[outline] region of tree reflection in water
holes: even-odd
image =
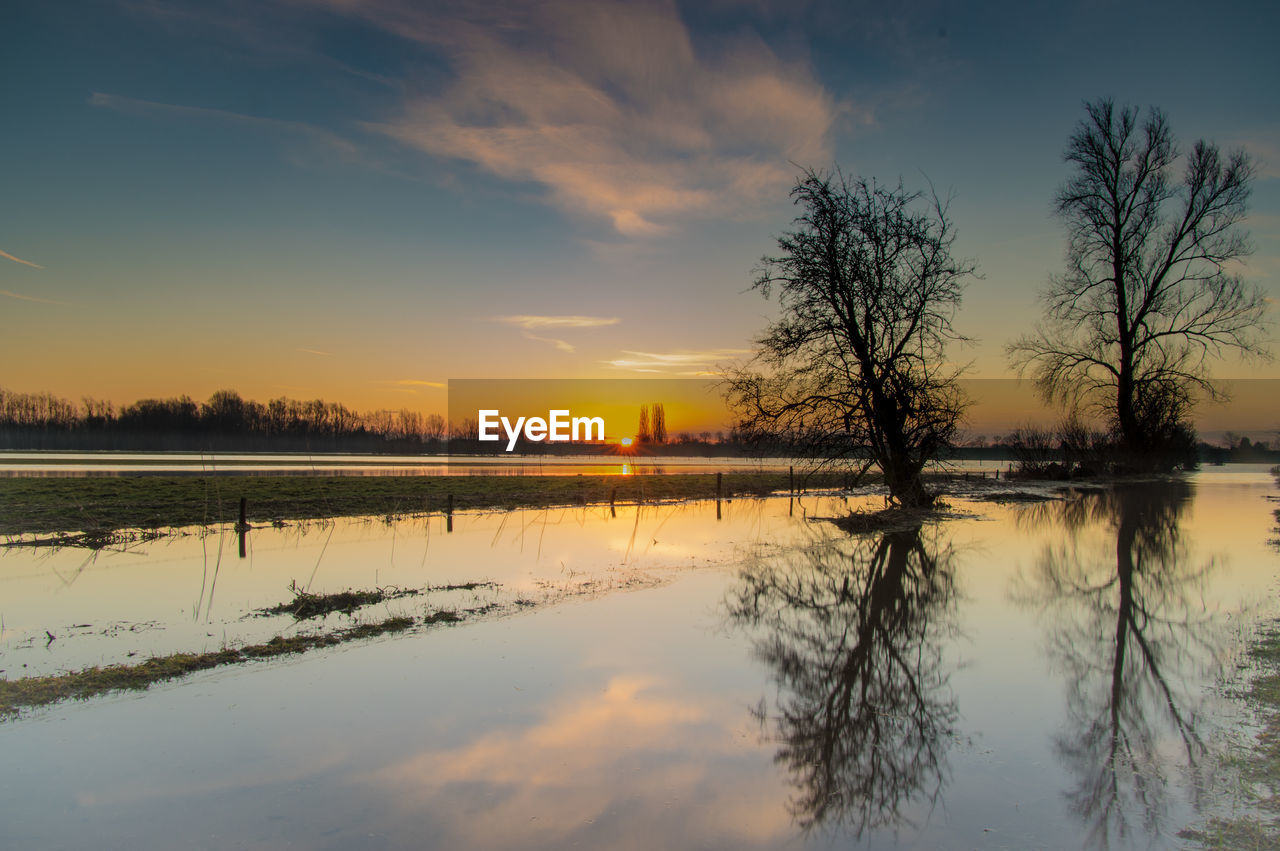
[[[1059,758],[1076,780],[1068,796],[1072,811],[1088,825],[1088,846],[1108,847],[1114,839],[1131,838],[1135,818],[1148,836],[1163,834],[1171,784],[1179,773],[1188,775],[1193,805],[1197,803],[1200,768],[1206,749],[1198,728],[1203,685],[1212,670],[1221,632],[1216,618],[1207,611],[1199,590],[1213,563],[1190,564],[1181,538],[1180,519],[1192,500],[1189,484],[1175,481],[1122,485],[1073,500],[1028,507],[1019,522],[1036,526],[1050,525],[1065,531],[1063,543],[1047,548],[1034,568],[1020,577],[1012,595],[1017,603],[1038,608],[1047,620],[1049,657],[1067,681],[1067,727],[1054,741]]]
[[[945,757],[958,711],[943,662],[942,643],[951,630],[954,595],[952,552],[918,528],[852,537],[832,533],[806,547],[748,565],[727,602],[732,621],[759,632],[754,651],[772,670],[779,691],[774,712],[761,705],[761,725],[778,744],[775,761],[787,769],[796,788],[787,807],[802,829],[842,825],[860,836],[867,830],[904,823],[910,802],[936,803],[945,779]]]

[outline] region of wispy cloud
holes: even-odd
[[[427,387],[434,388],[443,388],[447,386],[445,383],[441,382],[418,379],[388,379],[381,380],[377,383],[394,385],[407,388]]]
[[[326,54],[323,49],[328,40],[313,29],[305,26],[296,14],[302,4],[297,1],[273,4],[263,3],[213,2],[209,0],[118,0],[126,10],[159,26],[168,32],[182,34],[198,31],[204,41],[215,43],[222,50],[231,53],[248,48],[256,57],[269,56],[275,61],[296,68],[309,63],[332,69],[390,88],[399,88],[400,82],[389,77],[356,67]]]
[[[450,87],[407,98],[400,116],[367,126],[417,150],[469,162],[499,177],[542,184],[554,204],[571,213],[603,218],[625,236],[645,236],[663,232],[683,216],[730,216],[776,193],[795,177],[790,161],[812,164],[831,159],[829,132],[838,108],[805,65],[781,61],[759,38],[743,35],[714,49],[696,48],[675,4],[666,0],[554,0],[545,3],[413,4],[400,0],[380,0],[357,4],[342,0],[320,0],[337,12],[361,16],[378,26],[445,53],[457,74]]]
[[[309,354],[321,356],[331,356],[332,353],[315,349],[305,348],[296,348],[297,351]]]
[[[192,119],[212,120],[285,135],[304,141],[314,148],[346,160],[359,159],[359,150],[355,144],[333,132],[302,122],[250,115],[220,109],[173,104],[136,99],[107,93],[94,92],[88,101],[91,105],[139,115],[161,115]]]
[[[0,256],[9,260],[38,269],[42,269],[45,267],[30,261],[17,257],[2,250],[0,250]]]
[[[622,320],[615,317],[599,317],[575,315],[510,315],[493,317],[493,321],[513,325],[527,331],[549,328],[589,328],[616,325]]]
[[[561,351],[570,354],[576,352],[576,346],[563,339],[541,336],[532,332],[536,330],[551,329],[579,329],[603,327],[618,324],[621,320],[616,317],[601,317],[578,315],[508,315],[491,317],[492,321],[515,326],[524,330],[523,337],[530,340],[549,344]]]
[[[748,349],[723,348],[716,349],[658,353],[623,350],[626,357],[605,361],[606,365],[617,369],[645,373],[660,373],[691,376],[714,375],[719,374],[716,367],[720,362],[750,353]]]
[[[11,298],[26,301],[53,305],[68,306],[73,306],[68,302],[42,298],[15,293],[7,290],[0,290],[0,295]]]
[[[566,341],[560,339],[538,336],[526,331],[523,335],[525,338],[533,341],[546,343],[554,345],[558,350],[568,353],[575,353],[576,347]]]

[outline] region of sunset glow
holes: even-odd
[[[1056,848],[1280,846],[1273,731],[1279,728],[1280,387],[1280,2],[847,3],[842,0],[3,0],[0,15],[0,419],[0,750],[10,768],[0,822],[21,847],[528,848]]]
[[[977,260],[982,276],[966,294],[956,328],[976,342],[957,356],[976,378],[1010,376],[1003,346],[1038,317],[1036,291],[1061,264],[1064,240],[1049,203],[1067,172],[1061,149],[1084,100],[1104,94],[1165,109],[1185,142],[1204,135],[1262,158],[1249,226],[1256,249],[1244,273],[1276,298],[1280,245],[1274,115],[1280,112],[1269,26],[1249,24],[1249,14],[1205,17],[1175,2],[1154,22],[1137,7],[1117,9],[1101,31],[1087,5],[1056,7],[1050,27],[1015,4],[987,3],[946,9],[788,5],[564,0],[545,4],[335,3],[94,3],[75,9],[21,0],[6,10],[5,89],[5,115],[24,117],[0,142],[11,171],[0,221],[0,300],[8,320],[0,345],[6,389],[115,402],[235,390],[250,399],[323,399],[361,409],[443,413],[449,377],[711,377],[749,352],[768,305],[746,290],[755,264],[795,213],[787,194],[800,166],[845,165],[886,180],[930,181],[952,201],[960,254]],[[1245,367],[1230,361],[1214,367],[1223,376],[1280,377],[1280,361]],[[1118,63],[1148,71],[1128,79]]]

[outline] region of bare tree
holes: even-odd
[[[946,365],[945,344],[961,339],[953,330],[952,319],[974,264],[951,257],[954,233],[945,203],[933,194],[924,210],[916,209],[924,194],[885,186],[860,178],[849,182],[838,169],[828,174],[807,170],[791,193],[801,212],[794,229],[778,238],[780,256],[763,258],[754,287],[767,297],[776,289],[783,315],[764,332],[755,361],[729,375],[727,395],[747,434],[785,441],[791,451],[816,459],[821,464],[844,463],[866,470],[874,463],[883,473],[891,500],[902,506],[926,506],[933,502],[922,481],[923,466],[951,443],[964,407],[954,368]]]
[[[429,414],[424,421],[424,438],[429,441],[433,442],[437,442],[443,439],[446,432],[446,424],[442,415],[438,414]]]
[[[651,406],[651,424],[653,440],[654,444],[665,444],[668,438],[665,417],[665,409],[663,403],[653,403]]]
[[[1008,349],[1020,372],[1033,375],[1044,398],[1074,407],[1089,407],[1107,417],[1119,444],[1128,457],[1170,467],[1171,454],[1194,447],[1194,435],[1188,423],[1195,391],[1216,393],[1208,378],[1207,363],[1229,351],[1266,356],[1259,331],[1267,306],[1261,292],[1236,275],[1236,264],[1250,252],[1246,237],[1237,226],[1244,217],[1254,168],[1243,150],[1223,156],[1215,146],[1198,140],[1187,157],[1181,183],[1169,177],[1180,156],[1164,113],[1152,108],[1140,125],[1136,107],[1116,108],[1110,99],[1086,104],[1086,114],[1069,141],[1064,159],[1076,170],[1055,199],[1055,209],[1068,228],[1067,272],[1052,279],[1044,295],[1047,316],[1034,334],[1017,339]]]

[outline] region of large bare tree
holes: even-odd
[[[947,343],[960,339],[951,326],[966,278],[975,271],[972,263],[952,257],[954,231],[944,201],[902,188],[883,186],[864,179],[847,180],[838,169],[827,174],[807,169],[791,193],[801,212],[792,229],[777,239],[781,254],[763,259],[753,287],[767,297],[775,290],[783,312],[759,341],[755,361],[730,375],[728,396],[745,432],[784,441],[791,451],[828,463],[852,463],[864,471],[874,464],[882,471],[892,502],[910,508],[932,503],[922,478],[923,467],[951,443],[964,405],[944,350]]]
[[[1238,227],[1245,214],[1254,167],[1243,150],[1224,155],[1212,144],[1197,140],[1187,157],[1180,182],[1171,176],[1181,157],[1164,114],[1152,108],[1141,121],[1138,108],[1117,108],[1110,99],[1086,104],[1086,115],[1070,139],[1064,158],[1075,170],[1055,200],[1055,209],[1066,225],[1069,238],[1066,272],[1052,278],[1044,296],[1046,317],[1033,334],[1018,339],[1008,348],[1016,366],[1035,379],[1044,398],[1073,407],[1089,407],[1108,418],[1120,448],[1131,459],[1166,465],[1194,442],[1188,419],[1197,390],[1214,395],[1207,368],[1210,361],[1228,352],[1265,356],[1260,331],[1267,305],[1260,291],[1240,278],[1237,264],[1250,253],[1247,237]]]

